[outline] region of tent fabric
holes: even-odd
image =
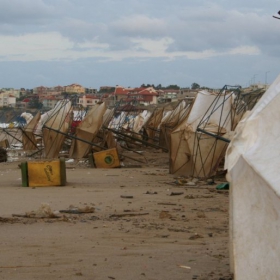
[[[155,140],[157,134],[157,130],[162,120],[164,112],[164,108],[158,108],[156,109],[155,109],[150,117],[147,121],[143,126],[143,128],[144,128],[148,138],[149,140],[147,141],[152,143],[156,141]]]
[[[184,100],[182,100],[173,111],[167,112],[166,116],[162,119],[160,126],[159,143],[160,146],[169,149],[170,145],[170,137],[171,133],[181,122],[185,120],[186,116],[190,113],[191,104],[189,101],[188,103]]]
[[[42,129],[44,146],[45,157],[50,159],[53,158],[57,158],[62,147],[63,143],[65,139],[65,135],[55,131],[47,129],[47,127],[54,129],[63,133],[67,133],[72,122],[73,117],[71,101],[67,100],[63,100],[58,102],[53,110],[51,115],[47,115],[50,117],[44,122],[43,131]],[[41,117],[41,122],[42,120],[43,114]]]
[[[133,131],[137,133],[139,133],[142,128],[149,119],[151,117],[152,113],[146,110],[144,110],[144,111],[140,113],[136,116],[134,120]]]
[[[280,272],[279,268],[280,256],[280,243],[279,239],[280,221],[280,175],[279,170],[280,149],[278,148],[280,139],[280,128],[279,124],[280,116],[280,75],[269,88],[249,114],[237,125],[234,136],[226,152],[225,167],[228,171],[227,178],[231,185],[230,192],[230,241],[231,268],[235,275],[235,279],[280,279]]]
[[[89,142],[93,141],[102,125],[103,121],[103,116],[106,111],[106,107],[105,103],[101,103],[103,104],[95,104],[88,113],[83,120],[78,126],[76,129],[76,137],[85,140]],[[86,143],[75,139],[75,140],[72,141],[72,144],[69,152],[69,156],[75,158],[82,158],[86,156],[89,152],[91,147],[92,146]]]
[[[207,91],[199,91],[189,113],[186,117],[172,132],[170,138],[170,166],[169,170],[171,174],[183,175],[187,176],[191,175],[204,178],[214,175],[217,166],[221,159],[224,155],[227,145],[226,143],[211,136],[197,132],[197,128],[203,120],[207,120],[203,125],[204,129],[208,131],[226,135],[230,134],[232,125],[230,115],[232,108],[232,99],[230,94],[223,94],[218,97],[217,94],[210,93]]]
[[[24,129],[24,131],[22,134],[23,149],[24,151],[35,150],[37,149],[37,145],[36,140],[34,133],[36,127],[41,117],[41,115],[39,111],[31,120],[26,126]]]

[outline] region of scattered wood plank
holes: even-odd
[[[157,204],[160,205],[166,205],[171,206],[178,205],[176,203],[162,202]]]
[[[56,215],[42,216],[31,215],[23,214],[12,214],[12,217],[28,218],[41,219],[47,219],[56,218],[60,218],[60,217]]]
[[[108,217],[111,218],[118,218],[132,216],[141,216],[150,214],[148,212],[138,213],[133,213],[129,212],[131,213],[124,213],[116,214],[112,214]]]
[[[131,195],[122,195],[119,197],[127,199],[132,199],[134,197]]]
[[[170,196],[181,195],[185,193],[183,192],[172,192],[171,191]]]

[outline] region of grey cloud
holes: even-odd
[[[52,18],[57,14],[57,10],[53,6],[47,5],[45,1],[39,0],[1,0],[0,5],[1,3],[0,16],[0,24],[9,24],[13,25],[24,24],[30,24],[43,23],[48,19]]]
[[[199,0],[178,0],[174,1],[166,0],[104,0],[100,1],[84,0],[0,0],[0,33],[8,35],[49,31],[56,31],[76,43],[95,40],[101,43],[109,44],[109,51],[121,51],[138,48],[136,44],[131,41],[132,38],[141,38],[158,39],[167,36],[175,41],[167,51],[201,51],[209,49],[219,52],[244,45],[255,46],[261,50],[261,54],[256,57],[239,55],[191,61],[184,58],[177,59],[167,62],[162,59],[147,58],[144,62],[139,59],[134,59],[119,61],[109,61],[98,63],[99,59],[88,59],[65,62],[45,62],[31,63],[1,62],[2,87],[4,82],[6,86],[37,86],[46,81],[41,77],[47,77],[50,85],[63,84],[78,82],[98,87],[103,84],[121,84],[129,86],[137,86],[144,82],[168,84],[176,83],[182,86],[189,86],[193,81],[203,85],[214,86],[222,86],[226,84],[246,83],[257,71],[262,78],[262,71],[270,71],[269,78],[276,74],[279,68],[280,20],[273,19],[272,15],[280,9],[279,2],[275,0],[238,0],[234,1],[218,0],[213,1]],[[239,66],[245,64],[251,67]],[[80,52],[84,51],[77,47]]]
[[[244,45],[253,45],[257,46],[261,49],[265,49],[271,43],[273,46],[276,42],[279,46],[280,41],[280,37],[274,35],[278,33],[276,26],[269,15],[261,15],[252,12],[248,13],[242,13],[238,11],[214,7],[212,8],[199,8],[188,15],[180,16],[178,20],[169,32],[173,32],[174,44],[170,47],[169,51],[194,51],[206,49],[224,50],[225,49],[233,48]]]
[[[112,29],[111,32],[120,35],[124,36],[139,37],[146,37],[144,38],[151,37],[155,37],[164,36],[166,28],[166,25],[164,19],[152,18],[148,17],[145,15],[139,15],[135,14],[128,17],[124,17],[112,23],[111,26]]]
[[[88,40],[92,40],[94,38],[98,37],[102,29],[106,28],[106,27],[100,24],[96,24],[80,19],[70,18],[66,18],[68,19],[63,20],[60,25],[59,28],[60,32],[63,36],[67,37],[73,41],[76,42]]]

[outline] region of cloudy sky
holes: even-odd
[[[271,83],[280,73],[280,21],[272,17],[280,10],[280,2],[275,0],[237,0],[233,1],[221,0],[208,1],[204,0],[69,0],[0,0],[0,87],[31,88],[42,85],[46,86],[67,85],[75,82],[87,87],[98,88],[103,85],[118,85],[134,87],[139,86],[143,83],[168,85],[176,84],[182,87],[189,87],[194,81],[202,86],[221,87],[226,84],[246,86],[252,82]]]

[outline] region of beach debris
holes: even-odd
[[[168,219],[172,218],[172,215],[168,212],[170,211],[161,211],[159,215],[159,218],[162,219]]]
[[[150,194],[151,195],[158,194],[158,193],[154,191],[155,192],[151,191],[148,191],[144,194]]]
[[[9,266],[0,266],[0,269],[14,269],[16,270],[18,268],[27,268],[42,267],[49,267],[53,264],[50,263],[49,264],[43,265],[25,265]]]
[[[118,152],[116,148],[112,148],[104,151],[101,151],[93,153],[94,163],[97,169],[98,168],[113,168],[120,167],[120,162]]]
[[[158,203],[158,205],[162,205],[173,206],[178,205],[175,203],[163,202],[159,202],[161,203]]]
[[[132,199],[134,197],[131,195],[122,195],[119,197],[127,199]]]
[[[209,185],[214,185],[215,183],[214,179],[212,178],[208,179],[207,178],[206,183]]]
[[[177,265],[181,268],[187,269],[191,269],[191,267],[183,265]]]
[[[141,212],[136,212],[134,213],[130,212],[128,213],[112,214],[108,217],[111,218],[119,218],[129,216],[138,216],[149,215],[149,213],[147,212],[139,213]]]
[[[171,196],[181,195],[185,193],[183,192],[171,192],[170,195]]]
[[[197,214],[197,217],[200,218],[206,218],[206,216],[204,212],[203,211],[199,211]]]
[[[187,195],[183,198],[190,199],[195,199],[194,195],[193,194],[189,194]]]
[[[226,183],[222,183],[218,185],[217,185],[216,189],[219,190],[229,190],[229,184],[227,181]]]
[[[95,209],[94,207],[90,206],[86,206],[82,208],[78,207],[76,207],[71,205],[70,204],[69,209],[63,210],[59,210],[60,213],[75,214],[79,214],[94,213]]]
[[[190,237],[188,238],[191,240],[195,240],[201,238],[203,238],[203,236],[197,233],[196,233]]]
[[[61,186],[66,184],[66,175],[65,158],[60,158],[52,160],[44,161],[26,161],[21,163],[22,187],[38,187]]]
[[[40,207],[37,210],[33,211],[27,212],[24,214],[12,214],[13,217],[33,218],[59,218],[59,217],[56,212],[57,211],[52,211],[52,210],[49,204],[43,203],[42,203]]]
[[[0,223],[11,223],[12,224],[19,221],[19,219],[15,218],[8,218],[0,217]]]

